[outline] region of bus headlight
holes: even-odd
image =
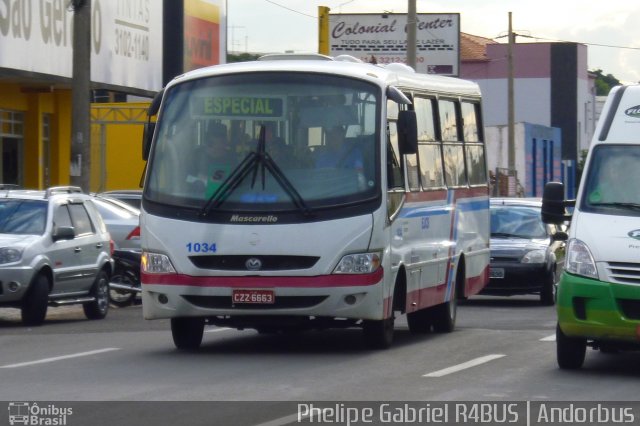
[[[147,252],[143,252],[141,259],[141,268],[142,272],[152,274],[158,274],[175,273],[176,271],[167,255]]]
[[[566,271],[578,275],[584,276],[590,278],[598,279],[598,274],[594,259],[589,249],[585,243],[576,239],[572,239],[568,242],[566,254],[566,262],[565,267]]]
[[[381,266],[381,257],[379,252],[375,252],[373,253],[366,253],[345,255],[336,267],[333,273],[338,274],[363,274],[375,272]]]

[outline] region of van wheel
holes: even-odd
[[[363,321],[363,334],[366,347],[373,349],[386,349],[392,346],[394,330],[394,317],[393,316],[382,320],[367,320]]]
[[[198,349],[201,344],[203,336],[205,323],[204,318],[192,317],[183,317],[179,318],[171,318],[171,328],[173,340],[177,349],[184,350],[193,350]]]
[[[422,309],[417,311],[413,312],[407,314],[407,319],[408,327],[411,333],[421,334],[430,333],[433,320],[432,312],[428,309]]]
[[[565,335],[558,324],[556,328],[557,361],[557,363],[561,369],[577,369],[581,368],[584,362],[586,353],[586,339],[582,338],[573,338]]]
[[[94,320],[106,318],[109,306],[109,278],[107,274],[103,269],[98,273],[91,290],[90,295],[93,296],[95,300],[91,302],[83,304],[83,308],[86,318]]]
[[[31,326],[37,326],[42,324],[45,319],[48,306],[49,286],[49,280],[45,275],[39,274],[34,279],[22,301],[21,308],[21,318],[24,325]]]

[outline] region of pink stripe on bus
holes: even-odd
[[[369,286],[380,283],[383,278],[383,268],[379,268],[376,272],[369,274],[360,274],[356,275],[340,274],[313,276],[308,277],[302,276],[192,276],[181,274],[155,274],[141,273],[142,285],[149,284],[203,287],[255,288],[297,287],[306,288]]]

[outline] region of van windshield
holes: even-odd
[[[206,213],[221,211],[247,211],[260,212],[313,210],[338,207],[371,200],[380,192],[376,143],[378,141],[381,91],[376,85],[348,78],[317,74],[268,72],[217,76],[190,81],[173,87],[165,94],[145,186],[148,200],[169,207],[189,208]]]
[[[582,198],[582,210],[595,213],[627,215],[640,216],[640,161],[640,147],[628,145],[601,145],[594,148],[591,157]]]

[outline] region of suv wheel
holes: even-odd
[[[85,316],[89,319],[102,319],[106,317],[109,306],[109,282],[107,272],[100,270],[95,280],[90,294],[96,299],[94,301],[84,304],[83,305]]]
[[[40,274],[35,277],[22,302],[21,309],[21,315],[22,321],[25,325],[34,326],[41,325],[45,320],[48,305],[49,281],[45,275]]]

